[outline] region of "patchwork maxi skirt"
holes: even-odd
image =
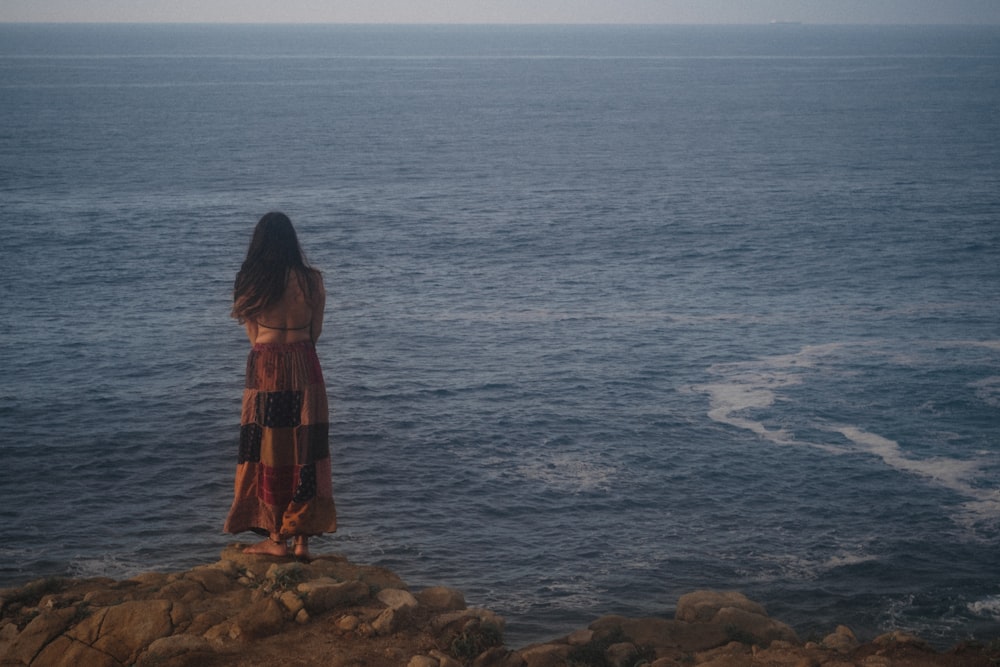
[[[255,344],[248,355],[245,388],[243,392],[239,455],[235,481],[235,497],[224,527],[228,533],[251,531],[261,534],[278,534],[282,540],[297,535],[311,536],[336,531],[336,510],[332,495],[332,476],[330,456],[328,403],[323,375],[313,342]]]

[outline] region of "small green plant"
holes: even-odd
[[[307,579],[306,572],[300,568],[294,567],[287,567],[283,568],[273,568],[267,574],[263,580],[254,579],[252,572],[247,571],[245,575],[250,581],[248,586],[268,594],[279,593],[292,589],[299,583]]]
[[[449,646],[449,652],[455,657],[464,661],[471,661],[485,651],[496,646],[501,646],[503,642],[502,632],[499,627],[491,623],[482,623],[473,628],[467,629],[454,637]]]
[[[304,573],[300,570],[290,569],[286,569],[275,573],[273,581],[274,588],[282,590],[286,590],[292,588],[305,579]]]

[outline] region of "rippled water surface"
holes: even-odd
[[[1000,33],[994,28],[829,28],[798,26],[708,28],[0,26],[0,226],[0,325],[1,585],[51,574],[119,576],[203,564],[234,538],[221,534],[235,467],[245,335],[227,316],[231,285],[257,218],[271,208],[288,212],[313,263],[326,271],[328,320],[319,348],[331,395],[334,484],[343,528],[319,547],[392,568],[415,587],[446,583],[507,617],[509,644],[554,637],[606,613],[667,614],[679,595],[697,588],[739,588],[808,637],[847,623],[862,637],[901,627],[944,645],[966,637],[995,638],[1000,617],[1000,442],[1000,115]]]

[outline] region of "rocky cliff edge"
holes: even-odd
[[[242,554],[241,544],[225,549],[218,562],[178,573],[147,573],[122,581],[107,579],[40,579],[19,588],[0,590],[0,666],[7,667],[314,667],[869,667],[995,667],[1000,664],[1000,640],[987,645],[963,644],[941,653],[914,636],[890,632],[862,645],[847,627],[834,628],[822,641],[802,642],[789,626],[768,616],[762,606],[733,591],[698,591],[680,597],[674,618],[630,618],[608,615],[564,637],[512,651],[503,642],[504,619],[487,609],[468,608],[462,592],[442,586],[413,592],[395,573],[380,567],[353,564],[341,555],[320,556],[308,564],[286,559]]]

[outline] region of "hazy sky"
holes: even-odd
[[[0,22],[24,21],[91,22],[157,22],[418,23],[765,23],[773,19],[814,23],[886,23],[909,24],[942,23],[1000,24],[1000,0],[0,0]]]

